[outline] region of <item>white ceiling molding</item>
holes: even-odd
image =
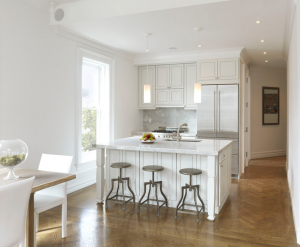
[[[107,55],[115,55],[124,58],[128,60],[133,61],[134,57],[133,55],[125,52],[121,50],[109,46],[105,44],[100,43],[100,42],[87,37],[80,34],[57,25],[53,25],[54,30],[56,34],[60,36],[88,46],[102,51]]]
[[[244,49],[242,49],[240,56],[242,61],[247,65],[252,61],[252,60],[247,51],[245,47]]]
[[[291,39],[292,33],[295,17],[297,0],[288,0],[287,5],[286,21],[285,26],[285,34],[284,41],[283,54],[283,58],[284,58],[286,62],[288,58],[288,53]]]
[[[150,65],[166,64],[185,63],[192,63],[197,61],[198,59],[198,52],[196,51],[192,51],[190,52],[167,53],[160,54],[138,55],[134,57],[134,65],[138,65],[140,66],[149,64]],[[245,48],[241,47],[237,47],[239,48],[224,49],[204,50],[200,52],[199,53],[199,60],[208,59],[228,58],[235,57],[240,57],[241,53],[241,51]]]
[[[86,1],[77,1],[69,3],[59,5],[59,8],[63,8],[68,14],[61,23],[64,23],[76,21],[81,21],[98,20],[102,18],[114,17],[128,15],[171,9],[173,9],[204,4],[208,4],[220,2],[233,1],[231,0],[168,0],[128,0],[124,1],[116,0],[90,0]]]

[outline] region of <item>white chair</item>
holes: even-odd
[[[0,187],[0,247],[10,247],[19,245],[19,247],[25,247],[26,219],[29,200],[33,184],[35,177],[34,177],[24,180]]]
[[[35,235],[38,230],[39,222],[39,213],[43,212],[52,208],[62,205],[62,238],[65,238],[67,235],[67,182],[39,191],[35,193],[34,203],[35,213]],[[42,154],[42,155],[38,170],[48,171],[62,173],[69,173],[71,167],[73,156],[68,156],[56,155]]]

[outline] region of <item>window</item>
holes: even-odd
[[[82,164],[90,162],[95,162],[96,158],[96,150],[92,146],[93,144],[105,142],[109,141],[111,136],[110,125],[110,98],[111,66],[110,62],[101,61],[98,57],[84,56],[84,53],[80,58],[80,70],[81,74],[79,92],[81,92],[78,107],[79,105],[78,114],[79,112],[78,121],[78,147],[77,164]]]

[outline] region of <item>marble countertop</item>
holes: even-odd
[[[180,146],[177,145],[177,141],[163,141],[164,138],[157,138],[157,141],[153,143],[140,143],[140,137],[130,137],[122,139],[115,140],[107,143],[103,143],[95,144],[96,148],[102,148],[124,150],[149,151],[150,152],[163,152],[172,153],[189,154],[212,155],[216,156],[227,147],[232,144],[232,140],[225,140],[205,139],[201,139],[201,142],[180,142]]]
[[[132,135],[143,135],[145,133],[153,133],[152,131],[138,130],[136,131],[132,131]],[[197,133],[195,132],[186,132],[184,133],[180,133],[181,136],[190,137],[196,137]],[[158,135],[159,135],[159,133],[155,133]],[[176,136],[176,133],[175,134]]]

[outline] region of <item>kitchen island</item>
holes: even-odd
[[[205,205],[209,220],[214,221],[215,215],[219,213],[229,194],[231,182],[231,158],[232,140],[222,140],[204,139],[199,142],[185,142],[181,141],[179,145],[174,141],[168,141],[159,137],[155,143],[141,143],[139,137],[130,137],[96,145],[97,151],[97,202],[101,203],[105,200],[104,195],[104,188],[106,188],[106,194],[111,188],[111,179],[119,177],[119,169],[110,168],[109,165],[114,162],[127,162],[131,164],[131,167],[122,170],[122,177],[130,177],[130,185],[138,201],[143,192],[143,188],[144,182],[151,180],[151,173],[142,170],[142,166],[153,165],[159,165],[164,167],[164,170],[155,174],[155,180],[163,182],[163,190],[168,200],[169,207],[175,208],[181,196],[181,187],[189,182],[189,176],[179,174],[179,170],[185,168],[196,168],[202,170],[202,174],[197,176],[193,176],[192,184],[200,184],[200,195]],[[193,203],[192,193],[188,193],[186,203]],[[130,195],[126,185],[125,194]],[[187,206],[186,209],[195,210],[195,208]]]

